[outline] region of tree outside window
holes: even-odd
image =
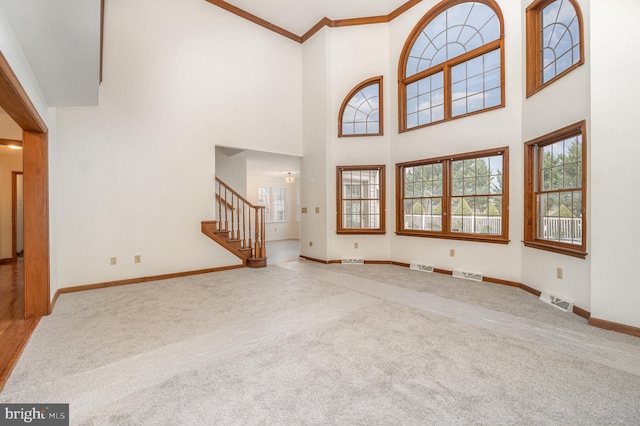
[[[525,246],[551,251],[583,258],[586,254],[586,142],[585,131],[586,123],[583,121],[525,143]]]
[[[397,185],[398,201],[397,234],[405,235],[475,240],[504,243],[508,242],[508,147],[499,149],[426,160],[397,164]]]

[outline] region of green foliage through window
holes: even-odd
[[[474,155],[467,154],[452,158],[437,159],[398,165],[402,178],[400,191],[402,195],[401,203],[402,211],[398,213],[398,232],[424,232],[432,236],[437,233],[443,236],[449,236],[466,234],[500,239],[507,239],[507,228],[505,210],[506,197],[504,185],[507,152],[507,148]]]

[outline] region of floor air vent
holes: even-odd
[[[541,293],[540,298],[543,302],[547,303],[563,311],[568,312],[573,312],[573,302],[552,294],[545,290]]]
[[[430,265],[421,264],[417,263],[411,263],[410,265],[410,269],[416,270],[424,272],[432,272],[434,271],[434,267]]]
[[[364,259],[360,258],[344,258],[340,260],[342,264],[360,264],[360,265],[364,264]]]
[[[465,279],[475,281],[482,281],[483,277],[482,274],[473,272],[457,270],[454,270],[452,274],[453,277]]]

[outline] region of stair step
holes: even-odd
[[[265,257],[261,258],[251,258],[247,259],[247,266],[253,268],[257,268],[266,267],[267,265],[267,259],[268,258]]]

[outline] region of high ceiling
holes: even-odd
[[[347,19],[387,15],[408,1],[406,0],[274,0],[267,1],[245,0],[227,0],[228,3],[295,34],[301,36],[321,20],[326,17],[332,20]]]
[[[100,0],[0,0],[0,6],[38,81],[49,106],[92,106],[98,104],[98,92],[100,68]]]
[[[98,104],[98,90],[100,74],[100,18],[101,0],[0,0],[0,26],[4,14],[38,81],[49,105],[54,107],[75,106],[94,106]],[[295,34],[301,36],[325,17],[334,20],[358,18],[387,15],[406,3],[408,0],[271,0],[267,1],[245,0],[228,0],[227,3]],[[107,8],[109,0],[105,0]]]

